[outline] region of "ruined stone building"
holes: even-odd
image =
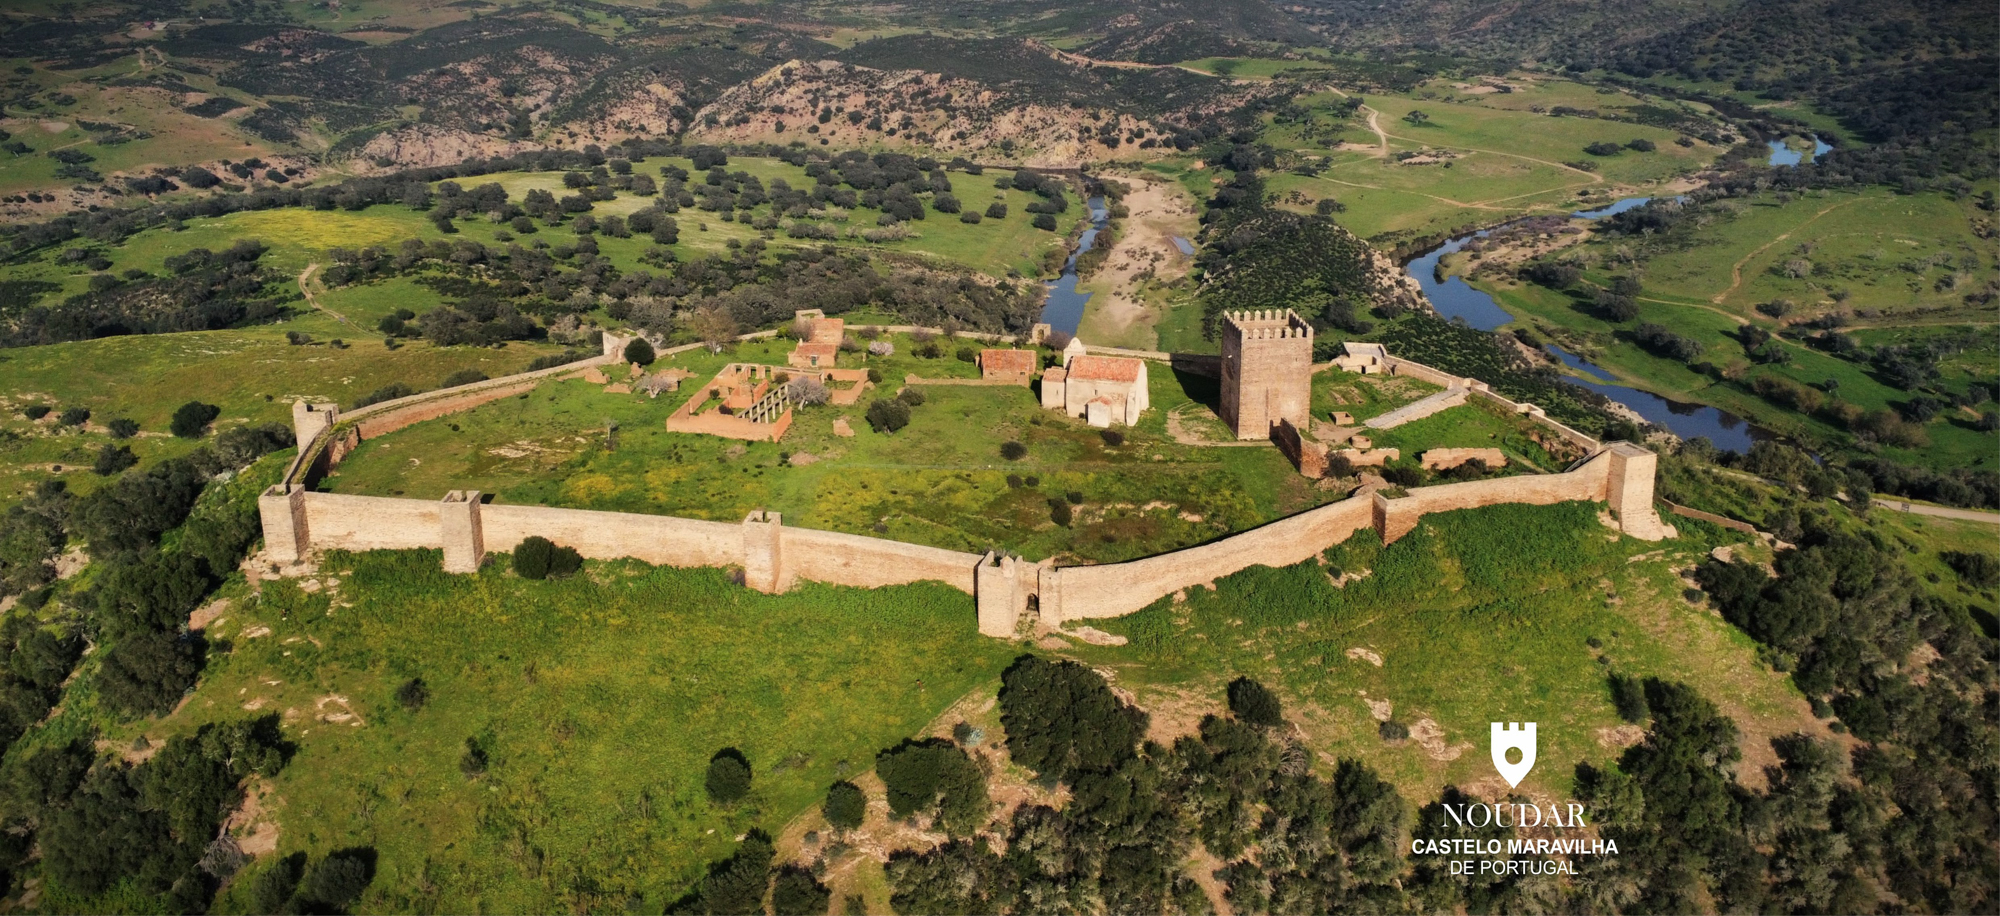
[[[1300,429],[1308,429],[1311,397],[1313,330],[1307,322],[1290,309],[1228,312],[1221,327],[1221,419],[1232,429],[1239,440],[1267,440],[1282,421]]]
[[[979,352],[976,360],[983,380],[1005,382],[1026,387],[1032,384],[1034,372],[1040,361],[1037,353],[1031,350],[1011,349],[984,349]]]
[[[816,310],[796,313],[795,322],[807,324],[810,329],[808,336],[797,344],[788,356],[787,361],[791,367],[806,369],[827,369],[835,366],[840,345],[845,335],[844,320],[835,318],[826,318]]]

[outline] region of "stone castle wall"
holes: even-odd
[[[1532,475],[1417,488],[1395,499],[1373,491],[1192,548],[1124,563],[1060,568],[991,553],[980,555],[851,534],[787,527],[775,513],[757,512],[738,523],[572,509],[484,504],[476,491],[453,491],[438,501],[310,492],[311,482],[362,440],[528,390],[544,378],[575,374],[619,359],[610,355],[565,366],[392,401],[341,416],[336,409],[299,407],[293,412],[302,447],[284,481],[261,494],[259,508],[268,555],[276,562],[290,564],[320,549],[442,549],[448,571],[474,571],[488,552],[510,552],[531,534],[545,537],[593,559],[632,558],[657,565],[740,568],[749,588],[781,593],[802,580],[869,588],[934,580],[976,596],[981,634],[1009,637],[1032,605],[1046,624],[1127,615],[1173,593],[1258,565],[1285,566],[1308,559],[1368,527],[1389,543],[1412,531],[1424,514],[1505,503],[1545,504],[1583,499],[1609,503],[1623,532],[1650,540],[1673,534],[1652,510],[1656,458],[1650,451],[1622,442],[1605,447],[1549,420],[1529,405],[1513,406],[1588,443],[1594,454],[1564,474]],[[1398,359],[1396,370],[1511,404],[1477,384]],[[606,337],[607,355],[623,343]]]

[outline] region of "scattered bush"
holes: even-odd
[[[111,436],[115,439],[130,439],[139,432],[139,425],[133,420],[126,418],[115,418],[107,422],[106,426]]]
[[[1061,527],[1069,527],[1073,521],[1074,511],[1070,503],[1064,499],[1052,497],[1046,500],[1050,511],[1051,522]]]
[[[87,422],[91,415],[91,411],[87,408],[77,407],[70,407],[62,411],[58,418],[59,425],[67,427],[80,426]]]
[[[1027,457],[1029,449],[1021,442],[1009,440],[1000,446],[1000,455],[1007,461],[1017,461]]]
[[[413,395],[417,393],[413,388],[406,384],[398,382],[381,387],[370,393],[359,398],[350,406],[349,410],[357,410],[361,408]]]
[[[1378,726],[1378,735],[1385,741],[1392,742],[1406,740],[1409,736],[1408,727],[1399,722],[1391,719],[1380,722]]]
[[[490,764],[489,755],[476,738],[467,737],[459,766],[462,774],[468,778],[476,778],[485,774]]]
[[[36,404],[26,407],[23,411],[23,415],[28,419],[32,421],[39,421],[53,411],[49,405]]]
[[[648,341],[643,338],[635,338],[624,347],[623,357],[626,362],[643,366],[650,366],[657,358],[654,349]]]
[[[113,476],[136,465],[139,460],[128,446],[107,444],[99,452],[93,466],[93,472],[101,476]]]
[[[922,406],[928,398],[922,390],[913,387],[904,389],[896,395],[897,400],[910,407]]]
[[[1056,230],[1057,226],[1056,220],[1052,214],[1043,213],[1037,215],[1031,220],[1031,224],[1034,228],[1052,232]]]
[[[1609,676],[1609,686],[1614,704],[1621,718],[1630,723],[1643,723],[1651,716],[1643,681],[1637,678],[1614,673]]]
[[[871,428],[878,433],[892,434],[908,425],[910,418],[910,407],[900,399],[876,399],[866,410],[865,417]]]
[[[1274,727],[1282,724],[1282,706],[1277,696],[1259,682],[1245,677],[1239,677],[1228,685],[1227,690],[1229,705],[1232,713],[1238,718],[1251,724],[1267,727]]]
[[[852,830],[860,827],[864,820],[866,811],[866,798],[862,790],[850,782],[840,781],[831,786],[822,807],[824,816],[830,825],[840,830]]]
[[[1125,441],[1125,437],[1124,433],[1118,430],[1106,428],[1100,431],[1100,437],[1106,446],[1113,447],[1118,447],[1123,445]]]
[[[713,803],[725,805],[732,804],[742,799],[749,791],[752,781],[752,771],[746,759],[735,749],[724,749],[712,757],[706,772],[704,785],[706,793]]]
[[[395,694],[397,702],[409,711],[417,711],[427,704],[430,694],[429,690],[422,677],[409,679],[398,688]]]
[[[564,578],[577,572],[581,568],[582,558],[574,548],[557,545],[542,536],[530,536],[522,541],[513,554],[513,568],[517,574],[526,579],[539,580],[550,578]]]
[[[477,369],[467,368],[455,372],[445,378],[441,384],[440,388],[452,388],[488,380],[488,376]]]

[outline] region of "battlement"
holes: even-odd
[[[1277,310],[1247,310],[1224,313],[1225,328],[1241,340],[1311,340],[1314,332],[1312,326],[1291,309]]]

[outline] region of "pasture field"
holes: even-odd
[[[960,696],[994,679],[1017,650],[976,634],[972,598],[934,582],[871,591],[807,585],[783,596],[763,596],[730,583],[726,572],[598,563],[569,580],[530,582],[507,573],[504,556],[476,577],[443,574],[435,551],[326,556],[310,594],[295,580],[266,581],[259,592],[229,586],[230,609],[205,630],[216,646],[198,689],[170,718],[109,726],[102,736],[124,747],[143,732],[156,742],[213,721],[279,714],[298,749],[262,800],[263,810],[280,825],[279,855],[367,846],[377,851],[376,877],[356,911],[595,911],[639,905],[654,911],[678,898],[751,827],[776,832],[834,781],[870,769],[876,752],[917,731]],[[702,774],[712,754],[735,747],[752,763],[752,795],[731,808],[713,805],[704,794]],[[214,911],[247,912],[255,870],[238,878]],[[397,689],[421,677],[430,701],[415,711],[397,702]],[[475,741],[490,761],[481,775],[461,770],[468,741]],[[66,715],[82,719],[93,709],[87,691],[71,691]]]
[[[14,504],[42,480],[59,475],[74,492],[85,493],[110,480],[90,472],[98,450],[113,442],[104,425],[112,418],[128,418],[140,423],[141,435],[125,442],[147,467],[155,460],[185,453],[197,444],[167,434],[173,411],[192,398],[221,407],[215,429],[241,424],[279,423],[290,427],[290,402],[299,397],[347,404],[395,381],[428,389],[459,369],[476,369],[492,377],[523,371],[534,357],[561,349],[544,344],[516,343],[501,349],[468,347],[438,348],[417,340],[390,351],[377,339],[357,339],[344,349],[325,343],[297,347],[287,344],[284,332],[304,328],[323,341],[339,335],[340,325],[314,312],[286,322],[241,330],[119,337],[0,351],[0,487],[0,506]],[[29,421],[20,411],[33,404],[49,405],[57,414],[67,407],[88,407],[92,417],[85,427],[64,429],[51,417]]]
[[[1775,761],[1767,738],[1799,730],[1827,734],[1788,679],[1758,663],[1754,643],[1706,609],[1685,601],[1675,568],[1697,561],[1729,532],[1676,518],[1683,537],[1655,545],[1613,535],[1598,522],[1595,504],[1568,503],[1551,507],[1501,506],[1427,516],[1414,532],[1386,549],[1367,531],[1328,551],[1323,560],[1283,568],[1255,567],[1129,616],[1093,624],[1132,639],[1125,647],[1077,647],[1080,658],[1118,671],[1118,681],[1155,713],[1155,732],[1190,728],[1204,712],[1219,711],[1226,681],[1243,674],[1280,690],[1322,766],[1346,756],[1364,760],[1418,802],[1435,797],[1440,787],[1493,780],[1485,749],[1489,721],[1538,721],[1540,761],[1521,789],[1532,795],[1565,795],[1578,762],[1610,765],[1623,749],[1605,675],[1661,676],[1696,684],[1744,729],[1742,778],[1760,780],[1759,766]],[[1388,743],[1377,732],[1385,717],[1412,729],[1412,739]]]
[[[1584,289],[1562,293],[1490,272],[1471,281],[1519,319],[1636,386],[1673,398],[1716,405],[1789,437],[1822,442],[1849,442],[1847,432],[1753,395],[1748,386],[1762,374],[1824,389],[1830,381],[1838,398],[1869,410],[1892,409],[1911,395],[1879,378],[1870,367],[1783,339],[1784,362],[1754,365],[1736,335],[1745,322],[1776,330],[1782,323],[1754,310],[1756,304],[1786,297],[1796,304],[1788,322],[1832,310],[1857,315],[1852,332],[1864,346],[1917,341],[1992,327],[1994,310],[1966,305],[1963,292],[1994,272],[1993,257],[1971,233],[1967,203],[1932,194],[1905,197],[1870,192],[1815,195],[1784,201],[1764,197],[1730,208],[1732,214],[1699,229],[1691,242],[1652,252],[1615,239],[1589,242],[1579,251],[1592,267],[1584,278],[1606,286],[1614,275],[1635,274],[1643,278],[1638,321],[1657,323],[1704,345],[1701,359],[1726,368],[1724,381],[1696,372],[1678,361],[1650,355],[1629,340],[1631,325],[1615,325],[1599,318]],[[1939,467],[1976,466],[1993,458],[1994,435],[1975,430],[1976,412],[1944,411],[1923,426],[1931,444],[1921,449],[1885,447],[1883,453],[1901,462]],[[1953,392],[1992,378],[1996,348],[1974,345],[1941,359],[1939,387]],[[1813,265],[1803,277],[1785,276],[1787,261],[1806,258]],[[1453,255],[1446,268],[1456,272],[1475,265],[1463,255]]]
[[[1711,162],[1720,150],[1698,140],[1686,148],[1675,143],[1678,132],[1645,125],[1546,113],[1559,106],[1627,117],[1637,106],[1673,104],[1616,91],[1606,93],[1569,81],[1515,76],[1504,81],[1514,92],[1471,92],[1468,85],[1437,78],[1408,92],[1366,95],[1366,109],[1347,119],[1330,144],[1319,129],[1276,123],[1266,129],[1273,144],[1321,160],[1314,174],[1272,174],[1268,186],[1281,205],[1304,210],[1320,199],[1332,197],[1347,207],[1333,218],[1365,238],[1384,239],[1425,236],[1517,215],[1574,209],[1580,195],[1641,190],[1679,178]],[[1586,155],[1583,147],[1602,140],[1622,144],[1641,139],[1654,142],[1654,152],[1625,151],[1604,157]],[[1345,105],[1340,98],[1325,94],[1305,100],[1314,108]],[[1589,172],[1569,164],[1587,161],[1596,168]],[[1413,112],[1422,112],[1422,124],[1405,120]],[[1368,126],[1371,109],[1381,137]]]
[[[422,212],[387,203],[357,211],[290,208],[238,213],[186,222],[180,230],[158,229],[141,232],[113,246],[79,240],[0,267],[0,281],[37,281],[57,284],[45,302],[86,291],[91,271],[83,265],[59,262],[62,250],[84,248],[112,260],[112,274],[134,269],[160,274],[165,258],[199,247],[221,251],[241,239],[256,239],[271,247],[264,263],[295,274],[312,262],[325,262],[331,248],[393,247],[405,239],[467,239],[493,246],[573,243],[574,235],[567,226],[537,226],[536,232],[516,236],[507,225],[480,219],[459,220],[457,233],[443,235]],[[926,211],[926,220],[909,222],[910,238],[871,243],[854,237],[832,241],[790,239],[781,233],[762,233],[743,222],[723,222],[718,215],[688,208],[673,216],[680,228],[679,241],[669,247],[680,260],[723,251],[731,244],[764,237],[774,249],[831,244],[948,262],[999,277],[1040,275],[1054,252],[1067,251],[1067,241],[1088,213],[1076,198],[1054,233],[1032,228],[1026,206],[1037,199],[1032,193],[994,187],[996,180],[1012,173],[988,169],[984,175],[953,175],[954,190],[967,210],[984,211],[989,203],[1005,203],[1009,216],[969,226],[954,215]],[[561,197],[575,192],[563,188],[561,172],[515,172],[459,180],[464,188],[498,182],[518,204],[530,190],[549,190]],[[649,269],[638,258],[656,243],[647,237],[614,238],[599,234],[600,253],[624,271]],[[736,157],[727,168],[810,188],[814,182],[802,170],[777,160]],[[615,200],[596,202],[593,215],[625,215],[650,205],[652,199],[621,192]],[[874,228],[881,211],[860,207],[830,221],[835,227]],[[634,166],[652,172],[671,162],[690,169],[691,162],[657,157]],[[420,313],[436,302],[434,298],[407,304]]]

